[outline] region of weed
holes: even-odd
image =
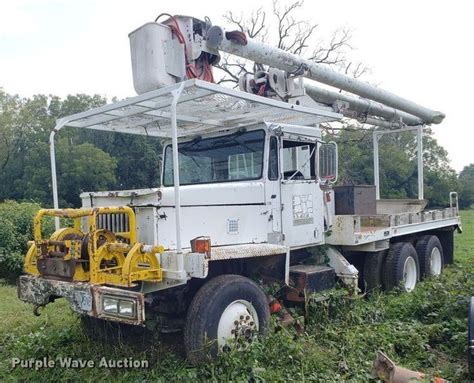
[[[323,293],[325,299],[308,299],[305,316],[304,308],[294,308],[292,314],[306,318],[305,332],[298,334],[294,328],[281,328],[274,320],[273,329],[268,337],[255,342],[244,352],[231,351],[220,356],[214,362],[198,367],[189,366],[183,356],[181,334],[162,335],[158,333],[146,341],[102,343],[89,338],[84,332],[77,317],[71,313],[67,303],[59,301],[46,307],[40,318],[32,316],[31,307],[17,300],[15,288],[10,285],[0,286],[0,316],[4,323],[0,330],[0,381],[140,381],[168,382],[173,381],[220,381],[285,382],[289,381],[360,382],[372,381],[371,368],[377,350],[382,350],[396,362],[406,367],[443,377],[454,382],[468,381],[466,356],[468,299],[474,292],[474,263],[471,258],[474,253],[474,210],[462,213],[465,233],[456,237],[456,263],[448,267],[440,278],[422,281],[413,293],[377,293],[363,299],[349,299],[343,291],[338,289]],[[12,358],[38,358],[46,357],[54,359],[61,357],[81,358],[96,361],[96,367],[79,369],[49,368],[39,370],[11,367]],[[149,369],[111,369],[98,367],[98,362],[103,357],[110,359],[132,358],[136,360],[149,360]]]

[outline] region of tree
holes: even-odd
[[[474,203],[474,162],[464,167],[459,176],[460,191],[459,202],[461,208],[470,208]]]
[[[26,162],[31,152],[35,147],[37,142],[43,141],[47,144],[47,136],[54,120],[47,113],[47,96],[35,96],[30,99],[25,99],[4,93],[0,99],[0,108],[1,112],[0,117],[0,135],[3,139],[0,148],[0,158],[2,158],[2,171],[0,174],[0,200],[5,199],[21,199],[24,192],[20,189],[15,188],[14,184],[23,178]],[[36,166],[41,165],[37,162]]]
[[[417,198],[418,194],[417,183],[417,146],[414,132],[400,132],[400,133],[383,136],[379,142],[380,176],[381,198]],[[339,179],[339,184],[374,184],[372,137],[373,129],[362,129],[349,125],[337,134],[327,138],[334,140],[338,143],[340,172]],[[446,151],[442,148],[432,136],[432,132],[428,128],[423,136],[424,186],[425,198],[429,200],[429,207],[443,207],[447,204],[449,192],[457,188],[456,172],[450,167]]]
[[[48,140],[56,119],[102,105],[107,101],[103,97],[96,95],[91,96],[82,94],[70,95],[63,100],[55,96],[36,95],[31,98],[22,98],[10,95],[0,89],[0,201],[8,199],[37,201],[43,205],[50,206],[52,202],[50,159]],[[161,152],[161,146],[157,138],[110,133],[81,129],[64,128],[56,138],[56,156],[60,206],[80,206],[79,194],[84,191],[92,191],[108,189],[126,189],[158,186],[159,180],[159,156]]]
[[[162,151],[161,141],[156,137],[131,135],[127,134],[108,133],[96,131],[83,131],[84,137],[84,142],[92,142],[98,147],[115,158],[117,163],[116,172],[116,182],[114,187],[117,189],[129,189],[151,187],[155,187],[159,185],[160,170],[160,158]]]
[[[8,164],[14,151],[14,147],[13,143],[14,139],[15,126],[14,122],[17,114],[19,100],[18,96],[11,96],[6,93],[0,87],[0,169],[3,173]]]
[[[368,67],[359,62],[349,61],[348,52],[352,49],[350,42],[352,35],[350,29],[342,28],[335,30],[327,41],[318,37],[319,24],[299,18],[297,14],[304,10],[304,0],[299,0],[286,4],[282,4],[277,0],[273,0],[272,11],[270,15],[261,7],[246,14],[242,13],[237,14],[229,10],[223,17],[231,26],[247,34],[250,38],[265,42],[284,50],[301,56],[316,63],[333,66],[354,77],[359,77],[368,72]],[[223,77],[217,82],[222,83],[232,83],[237,86],[239,78],[243,73],[253,73],[263,66],[259,63],[253,63],[247,60],[223,53],[218,67],[223,73]],[[274,30],[270,25],[275,25]]]
[[[64,205],[80,206],[81,202],[79,196],[80,193],[88,191],[98,191],[109,190],[114,187],[116,179],[115,177],[116,161],[114,158],[100,149],[89,143],[85,143],[74,145],[66,143],[63,140],[59,142],[58,159],[58,170],[59,188]]]
[[[111,156],[100,149],[89,143],[73,144],[66,138],[60,138],[56,146],[56,155],[59,198],[59,204],[63,207],[80,206],[81,202],[79,196],[81,192],[90,191],[107,190],[114,187],[116,179],[115,178],[116,160]],[[47,143],[38,142],[32,150],[24,164],[23,176],[13,183],[14,189],[18,191],[19,200],[27,200],[40,201],[44,204],[50,205],[52,201],[52,195],[49,147]]]

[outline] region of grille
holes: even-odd
[[[111,231],[115,233],[123,233],[129,231],[129,219],[127,214],[121,213],[117,213],[113,214],[98,214],[97,219],[96,225],[98,229],[105,229]]]

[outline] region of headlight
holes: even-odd
[[[104,297],[103,300],[103,311],[107,313],[118,313],[118,309],[119,305],[118,306],[119,301],[118,299],[109,297]]]
[[[134,301],[126,300],[119,300],[119,314],[122,315],[132,317],[136,316],[135,315],[135,303]]]
[[[129,299],[117,297],[107,296],[103,296],[102,301],[102,308],[104,313],[117,316],[123,316],[132,318],[136,318],[136,308],[135,310],[136,305],[135,301]]]

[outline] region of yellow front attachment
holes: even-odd
[[[101,207],[86,209],[43,209],[39,211],[34,220],[34,243],[30,246],[25,258],[24,267],[25,272],[29,274],[68,280],[81,281],[88,281],[95,284],[103,284],[130,287],[135,285],[139,281],[158,282],[162,280],[162,271],[157,256],[165,251],[162,246],[149,246],[137,241],[135,212],[129,207]],[[67,227],[57,230],[48,240],[42,239],[41,226],[41,221],[44,216],[60,217],[74,219],[74,228]],[[116,232],[97,227],[98,217],[119,220],[113,215],[128,216],[127,226],[123,222],[119,225],[121,230]],[[88,231],[81,231],[82,226],[87,226]]]

